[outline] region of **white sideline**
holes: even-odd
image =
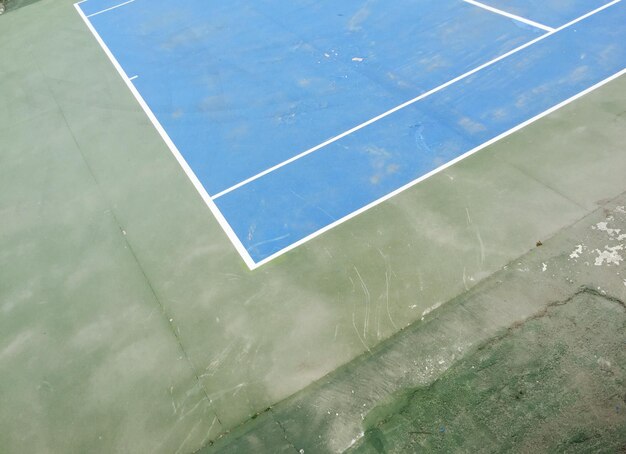
[[[74,4],[76,9],[104,51],[149,119],[189,178],[196,189],[213,214],[231,242],[246,264],[251,269],[256,268],[256,264],[247,251],[229,224],[206,191],[193,171],[183,157],[171,139],[145,101],[128,77],[119,63],[95,29],[87,17],[82,11],[79,6],[81,2]]]

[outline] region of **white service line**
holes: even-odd
[[[106,9],[91,14],[86,16],[88,18],[107,12],[115,9],[133,2],[136,0],[129,0],[125,2]]]
[[[381,120],[388,116],[440,91],[516,53],[545,39],[550,36],[579,22],[613,5],[621,2],[623,0],[613,0],[613,1],[598,8],[588,13],[534,39],[522,45],[447,82],[385,112],[338,135],[326,141],[273,166],[216,194],[212,196],[213,201],[264,176],[298,160],[331,144],[368,126]]]
[[[462,0],[467,3],[478,7],[494,13],[500,15],[507,17],[526,24],[546,31],[551,32],[555,30],[554,28],[550,27],[528,19],[502,10],[498,9],[477,1],[473,0]]]

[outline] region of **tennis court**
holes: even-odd
[[[438,381],[451,369],[455,374],[442,382],[475,390],[479,382],[458,382],[465,372],[471,377],[481,346],[542,311],[549,303],[566,301],[586,285],[588,290],[519,331],[496,376],[486,367],[480,374],[505,394],[460,393],[475,403],[456,400],[441,423],[437,411],[426,411],[433,421],[417,437],[452,441],[457,407],[469,421],[480,402],[494,404],[508,416],[485,428],[507,439],[542,409],[573,405],[559,420],[563,427],[581,413],[576,397],[581,390],[548,354],[540,358],[552,375],[524,373],[543,350],[533,329],[584,348],[581,363],[597,392],[594,406],[621,424],[624,413],[614,413],[619,397],[602,400],[604,391],[623,388],[614,345],[621,345],[623,323],[626,172],[626,10],[624,1],[452,0],[241,1],[8,0],[0,25],[0,315],[0,452],[228,453],[235,452],[345,452],[377,437],[365,436],[378,409],[393,394]],[[512,367],[528,378],[528,404],[507,412],[519,389],[509,386]],[[539,428],[555,441],[585,438],[544,424]],[[465,426],[479,448],[485,437],[468,422]],[[535,381],[557,392],[541,394]],[[380,427],[385,436],[395,430],[393,424]]]
[[[245,1],[208,7],[202,0],[185,2],[85,0],[77,8],[249,267],[253,269],[360,213],[620,75],[626,64],[626,9],[621,1],[605,2],[573,1],[563,8],[558,0],[544,4],[500,1],[488,5],[472,1],[449,0],[437,2],[407,0],[388,5],[376,2],[299,2],[289,6],[270,1],[252,5]]]

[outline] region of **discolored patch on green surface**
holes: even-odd
[[[431,386],[403,392],[389,404],[370,413],[365,420],[366,434],[348,453],[467,452],[618,452],[626,447],[626,313],[622,303],[585,291],[563,304],[550,307],[538,316],[511,330],[505,335],[488,343],[456,364]]]

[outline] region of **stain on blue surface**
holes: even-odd
[[[372,0],[278,2],[274,0],[220,2],[188,0],[174,4],[160,0],[136,0],[131,4],[92,18],[93,24],[129,76],[139,75],[134,84],[210,195],[216,194],[546,33],[457,0],[434,1],[403,0],[392,3]],[[626,7],[621,3],[555,34],[479,72],[219,198],[215,202],[254,261],[259,262],[364,207],[626,67]],[[575,2],[550,18],[558,25],[567,14],[585,14],[583,2]],[[543,14],[561,2],[548,0]],[[103,0],[87,0],[92,5]]]

